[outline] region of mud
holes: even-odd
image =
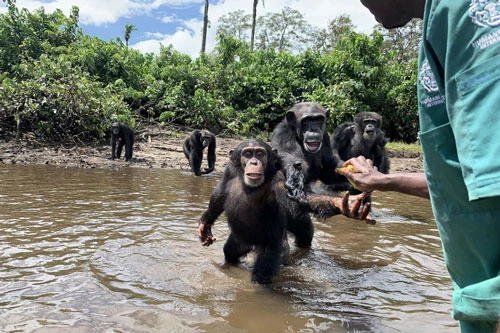
[[[55,165],[65,167],[98,168],[114,168],[131,167],[154,168],[167,168],[189,170],[189,164],[183,153],[182,144],[190,132],[156,126],[141,132],[136,137],[133,157],[131,162],[116,160],[111,160],[111,151],[109,143],[105,143],[94,145],[68,145],[39,143],[34,140],[23,140],[17,143],[13,141],[0,141],[0,163],[7,164],[18,164],[22,165],[35,164]],[[422,159],[419,154],[404,152],[389,152],[391,163],[390,172],[422,172]],[[235,148],[243,138],[231,138],[218,136],[216,151],[217,156],[215,172],[222,173],[227,162],[230,150]],[[202,168],[206,167],[206,154],[203,161]]]

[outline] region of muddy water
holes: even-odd
[[[373,200],[377,224],[373,226],[339,217],[315,222],[316,232],[312,248],[308,251],[292,248],[292,265],[283,268],[271,286],[263,287],[250,283],[251,257],[239,266],[224,266],[222,245],[229,232],[223,216],[213,227],[217,242],[209,248],[201,247],[196,236],[197,219],[206,207],[211,192],[219,179],[217,175],[198,178],[178,170],[126,168],[121,170],[86,169],[69,169],[45,166],[10,166],[0,165],[0,332],[331,332],[457,332],[456,323],[449,317],[451,288],[442,258],[440,242],[427,201],[393,193],[375,193]]]

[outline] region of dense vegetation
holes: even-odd
[[[194,60],[168,46],[162,46],[159,54],[143,54],[129,47],[118,38],[107,42],[82,33],[78,25],[79,11],[75,6],[69,18],[60,11],[48,13],[42,8],[33,12],[18,8],[13,0],[2,0],[7,4],[8,12],[0,16],[0,136],[8,137],[34,133],[39,139],[53,141],[69,140],[76,143],[102,140],[107,134],[111,121],[117,119],[138,128],[151,123],[172,123],[194,128],[205,128],[217,134],[267,135],[292,104],[302,101],[315,101],[331,109],[330,130],[340,122],[351,120],[357,111],[375,110],[384,117],[384,132],[393,141],[415,142],[417,138],[416,63],[416,38],[400,30],[399,35],[378,30],[369,36],[354,32],[348,16],[334,19],[327,30],[317,30],[310,45],[317,45],[303,50],[293,49],[293,45],[273,40],[271,35],[260,39],[252,52],[248,42],[230,32],[231,22],[226,16],[225,27],[220,32],[216,49],[210,54],[203,53]],[[275,27],[266,27],[265,31],[272,32]],[[408,31],[419,29],[416,23]],[[304,24],[299,15],[297,23]]]

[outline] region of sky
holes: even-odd
[[[118,38],[123,39],[125,24],[131,24],[137,28],[132,33],[129,42],[129,47],[137,49],[144,53],[148,52],[159,53],[160,43],[165,46],[171,45],[180,52],[190,55],[193,59],[198,57],[201,47],[204,6],[204,0],[16,0],[17,8],[26,8],[31,11],[43,6],[46,12],[51,12],[58,8],[68,17],[72,6],[77,6],[79,10],[79,25],[83,30],[85,34],[96,36],[106,41]],[[257,9],[258,17],[267,13],[279,13],[286,6],[299,11],[303,14],[306,21],[319,28],[326,27],[331,20],[340,15],[349,15],[358,32],[370,34],[377,23],[369,11],[357,0],[260,0]],[[216,43],[217,24],[220,17],[238,10],[243,10],[248,14],[252,13],[253,0],[211,0],[208,13],[210,22],[207,37],[206,51],[211,53]],[[2,0],[0,4],[0,13],[6,13],[6,7]]]

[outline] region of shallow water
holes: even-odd
[[[316,232],[311,250],[292,249],[291,265],[283,267],[271,286],[264,287],[250,283],[251,256],[239,266],[224,266],[222,247],[229,232],[223,215],[212,229],[218,242],[207,248],[201,246],[196,235],[197,220],[206,208],[210,194],[219,179],[218,175],[199,177],[177,170],[130,168],[118,170],[62,168],[47,166],[0,166],[0,332],[343,332],[457,332],[457,325],[450,317],[451,284],[442,259],[441,246],[428,201],[395,193],[374,193],[373,198],[373,213],[378,222],[373,226],[339,216],[315,222]]]

